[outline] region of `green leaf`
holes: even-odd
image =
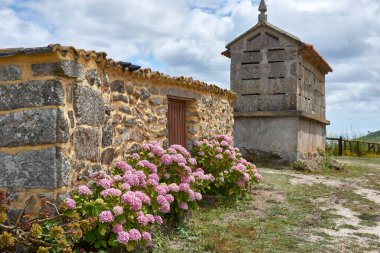
[[[96,240],[96,232],[97,231],[93,230],[89,232],[88,232],[85,237],[85,241],[90,242],[95,242]]]
[[[101,241],[97,241],[94,246],[96,247],[94,248],[98,248],[97,249],[101,247]]]
[[[107,228],[106,230],[106,225],[102,224],[99,224],[98,229],[98,233],[101,235],[105,235]]]
[[[104,240],[99,241],[101,242],[101,246],[105,248],[107,248],[107,242],[108,241]]]
[[[112,247],[117,247],[119,245],[116,239],[116,235],[114,234],[113,233],[110,237],[110,238],[108,242],[108,244]]]
[[[128,242],[127,247],[128,252],[129,251],[133,251],[135,248],[135,247],[134,243],[130,242]]]

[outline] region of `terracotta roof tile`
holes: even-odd
[[[118,62],[108,58],[106,52],[87,51],[69,46],[62,46],[58,44],[53,44],[46,47],[26,48],[18,48],[0,49],[0,58],[12,57],[17,55],[28,54],[28,55],[35,54],[52,53],[59,52],[64,57],[70,54],[77,60],[77,59],[81,58],[87,61],[94,59],[98,64],[103,63],[106,68],[118,69],[124,73],[135,77],[147,79],[165,80],[167,82],[173,85],[201,91],[213,93],[226,96],[235,100],[236,94],[230,90],[221,88],[215,85],[206,83],[201,81],[194,80],[190,77],[174,77],[149,69],[135,69],[136,65],[128,65],[124,62]],[[133,66],[133,71],[128,69],[129,66]]]

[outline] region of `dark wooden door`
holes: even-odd
[[[183,146],[185,147],[187,146],[186,141],[186,102],[181,100],[169,99],[168,102],[168,123],[167,127],[168,129],[169,143],[170,145],[174,144],[178,144]]]

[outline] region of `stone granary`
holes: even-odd
[[[219,134],[232,135],[233,123],[233,112],[232,103],[235,98],[235,93],[188,78],[181,77],[175,78],[123,62],[115,62],[107,58],[106,54],[55,45],[46,47],[29,49],[21,48],[0,50],[0,188],[11,189],[21,204],[32,192],[44,197],[49,196],[53,198],[68,187],[87,179],[90,173],[109,166],[113,161],[122,160],[124,153],[133,152],[144,142],[157,141],[164,146],[174,143],[189,147],[193,141],[203,137]]]
[[[292,160],[304,157],[305,154],[317,153],[318,149],[325,150],[326,126],[330,122],[326,120],[325,91],[325,75],[333,70],[312,45],[303,42],[298,38],[278,28],[267,22],[267,7],[264,0],[262,0],[259,7],[260,14],[256,25],[236,38],[226,46],[227,50],[221,54],[231,59],[231,90],[238,94],[234,106],[234,135],[235,143],[248,157],[271,153],[283,160]]]

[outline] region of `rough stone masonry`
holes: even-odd
[[[25,200],[30,194],[34,194],[37,201],[41,197],[55,198],[66,189],[88,178],[91,173],[107,167],[117,160],[121,160],[126,153],[136,151],[143,142],[157,141],[164,146],[168,145],[167,115],[169,97],[186,101],[186,133],[189,147],[199,138],[217,134],[225,134],[232,135],[233,123],[233,112],[232,103],[236,95],[230,91],[187,78],[174,78],[148,69],[135,71],[131,71],[123,64],[107,59],[105,53],[88,52],[58,45],[51,45],[47,47],[27,49],[21,48],[0,50],[0,188],[11,190],[16,198],[16,205],[22,206]],[[39,202],[35,201],[36,208]]]

